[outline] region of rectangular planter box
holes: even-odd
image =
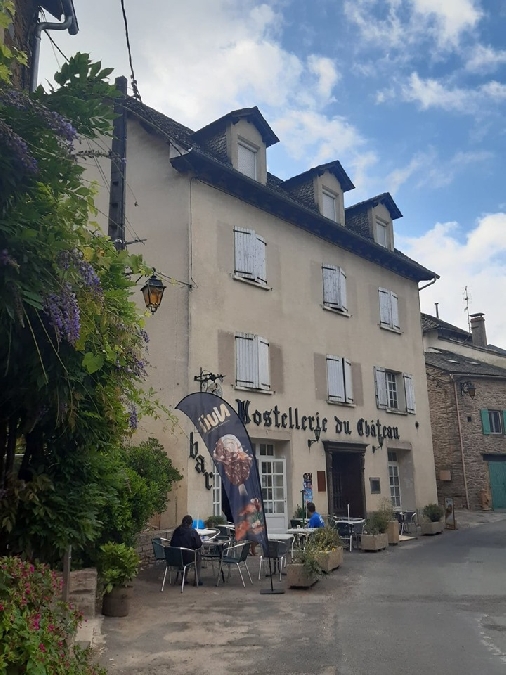
[[[437,522],[421,522],[421,535],[432,535],[441,534],[444,529],[444,524],[441,520]]]
[[[318,579],[317,576],[308,574],[302,563],[291,563],[286,567],[287,577],[287,583],[290,588],[308,588],[314,585]]]
[[[365,551],[377,551],[382,550],[388,547],[388,537],[387,533],[380,533],[382,534],[372,535],[362,534],[361,539],[361,543],[360,548]]]
[[[337,568],[342,564],[343,560],[343,548],[339,546],[336,550],[316,553],[315,557],[323,572],[328,573]]]
[[[397,545],[399,542],[399,522],[395,520],[396,521],[389,521],[386,534],[387,532],[388,541],[389,545]]]

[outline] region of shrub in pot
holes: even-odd
[[[312,553],[318,564],[323,572],[327,573],[339,567],[343,560],[343,544],[336,529],[330,526],[326,526],[317,530],[310,536],[306,545],[306,551]]]
[[[395,518],[391,499],[385,498],[381,501],[379,511],[384,513],[388,521],[386,532],[389,545],[397,545],[399,542],[399,521]]]
[[[314,585],[321,575],[322,570],[314,553],[311,550],[297,551],[294,559],[287,567],[287,582],[289,587],[296,588],[308,588]]]
[[[221,515],[211,515],[205,520],[205,524],[206,528],[211,528],[209,529],[215,528],[219,525],[223,525],[227,522],[225,517]]]
[[[102,611],[104,615],[118,617],[127,615],[130,607],[131,588],[129,584],[136,575],[138,570],[139,560],[138,556],[134,549],[122,543],[109,542],[101,546],[98,567],[100,577],[104,586],[104,593]]]
[[[424,519],[421,524],[421,531],[422,535],[433,535],[442,533],[444,528],[442,520],[444,513],[444,509],[436,503],[425,505],[423,512]]]
[[[361,550],[376,551],[387,548],[388,544],[388,537],[386,533],[388,527],[389,519],[388,514],[383,511],[375,511],[366,520],[361,538]]]

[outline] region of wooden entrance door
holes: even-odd
[[[332,515],[341,516],[347,515],[349,505],[350,517],[363,517],[365,513],[364,486],[363,468],[364,464],[364,452],[329,452],[328,463],[328,470],[330,474],[329,486],[329,511]]]
[[[492,505],[494,509],[506,509],[506,461],[489,461],[489,467],[490,483],[492,499]]]

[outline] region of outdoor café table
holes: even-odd
[[[269,540],[276,541],[288,542],[289,547],[290,545],[292,560],[293,558],[293,549],[294,535],[288,533],[284,534],[280,533],[269,533]]]
[[[217,530],[213,529],[196,529],[197,532],[201,538],[205,537],[209,538],[217,535]]]
[[[307,537],[317,530],[317,528],[291,528],[286,531],[286,534],[294,536],[298,543],[301,544],[306,536]]]
[[[358,524],[363,526],[365,522],[365,518],[354,518],[340,517],[335,519],[335,524],[337,525],[341,523],[348,525],[350,532],[350,542],[349,546],[350,546],[349,550],[352,551],[353,543],[353,537],[355,533],[355,528]]]

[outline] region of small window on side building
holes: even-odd
[[[381,478],[370,478],[370,484],[371,494],[381,494],[380,479]]]

